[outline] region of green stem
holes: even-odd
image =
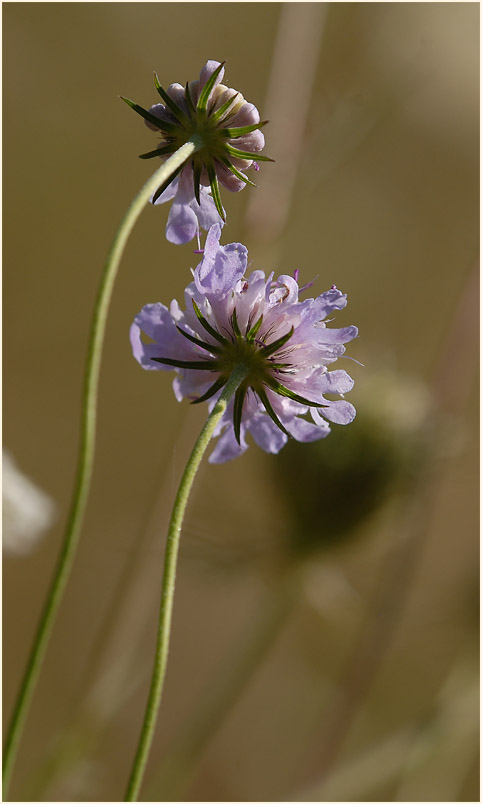
[[[144,185],[128,209],[114,239],[105,264],[93,315],[85,372],[82,405],[81,437],[76,477],[69,515],[62,547],[15,706],[9,731],[4,744],[3,773],[3,792],[5,800],[21,735],[28,709],[37,681],[55,617],[66,585],[76,548],[88,495],[94,457],[97,397],[102,348],[108,311],[118,267],[128,238],[142,210],[155,190],[171,176],[197,149],[195,142],[189,141],[164,162]]]
[[[124,801],[137,801],[154,734],[158,710],[160,705],[166,671],[170,634],[177,559],[181,528],[190,492],[197,470],[217,424],[225,411],[229,400],[248,373],[244,366],[239,366],[234,370],[223,391],[207,420],[195,444],[184,471],[175,500],[168,530],[165,557],[155,661],[149,694],[140,738]]]

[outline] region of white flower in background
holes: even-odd
[[[31,479],[21,472],[11,454],[4,448],[3,453],[3,476],[2,491],[3,495],[2,536],[3,550],[8,553],[22,555],[32,550],[44,531],[48,529],[54,521],[56,513],[56,507],[54,501],[43,491],[37,487]]]

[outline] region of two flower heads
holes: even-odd
[[[247,277],[248,251],[241,243],[219,244],[225,216],[218,185],[235,192],[252,183],[244,171],[258,168],[264,142],[258,110],[238,92],[223,85],[224,64],[209,60],[201,71],[199,80],[182,85],[173,83],[165,91],[156,77],[156,87],[163,101],[146,110],[131,101],[127,101],[162,138],[158,148],[141,156],[146,159],[158,156],[165,159],[190,140],[197,145],[192,157],[150,198],[153,205],[172,201],[166,228],[167,239],[174,244],[186,244],[203,229],[208,232],[201,259],[185,292],[185,310],[174,299],[168,308],[160,303],[145,305],[131,326],[131,344],[135,359],[147,370],[175,371],[173,387],[177,400],[188,399],[194,404],[207,402],[211,411],[234,369],[242,364],[246,374],[214,432],[219,438],[209,460],[220,464],[245,452],[247,432],[264,451],[277,454],[290,437],[306,442],[327,437],[331,423],[348,424],[355,418],[355,409],[343,396],[353,388],[353,379],[343,370],[327,370],[345,351],[345,344],[357,336],[357,327],[350,326],[338,329],[327,326],[333,313],[346,307],[347,297],[334,286],[316,298],[300,298],[313,283],[298,285],[299,271],[276,278],[256,269]]]

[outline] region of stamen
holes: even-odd
[[[266,333],[263,334],[262,338],[257,342],[261,345],[264,345],[266,340],[268,339],[273,332],[276,325],[273,323],[269,328]]]
[[[314,283],[319,276],[318,274],[314,279],[299,288],[299,293],[301,293],[313,286]]]

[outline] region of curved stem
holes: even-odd
[[[199,465],[217,424],[226,410],[227,403],[247,374],[247,370],[242,366],[238,366],[233,372],[204,426],[195,444],[183,474],[175,500],[168,530],[165,557],[155,661],[149,694],[141,734],[124,801],[133,801],[137,800],[154,734],[158,711],[161,699],[166,671],[170,635],[176,568],[181,528],[191,488]]]
[[[8,789],[16,753],[28,708],[38,677],[52,627],[70,571],[78,540],[89,489],[94,456],[97,396],[102,348],[108,311],[118,267],[128,238],[142,210],[155,190],[185,163],[196,149],[196,143],[189,141],[173,154],[171,158],[161,165],[145,184],[129,207],[121,223],[106,260],[94,310],[85,370],[82,404],[81,438],[75,484],[63,544],[31,651],[14,710],[10,727],[4,746],[3,771],[3,786],[4,798]]]

